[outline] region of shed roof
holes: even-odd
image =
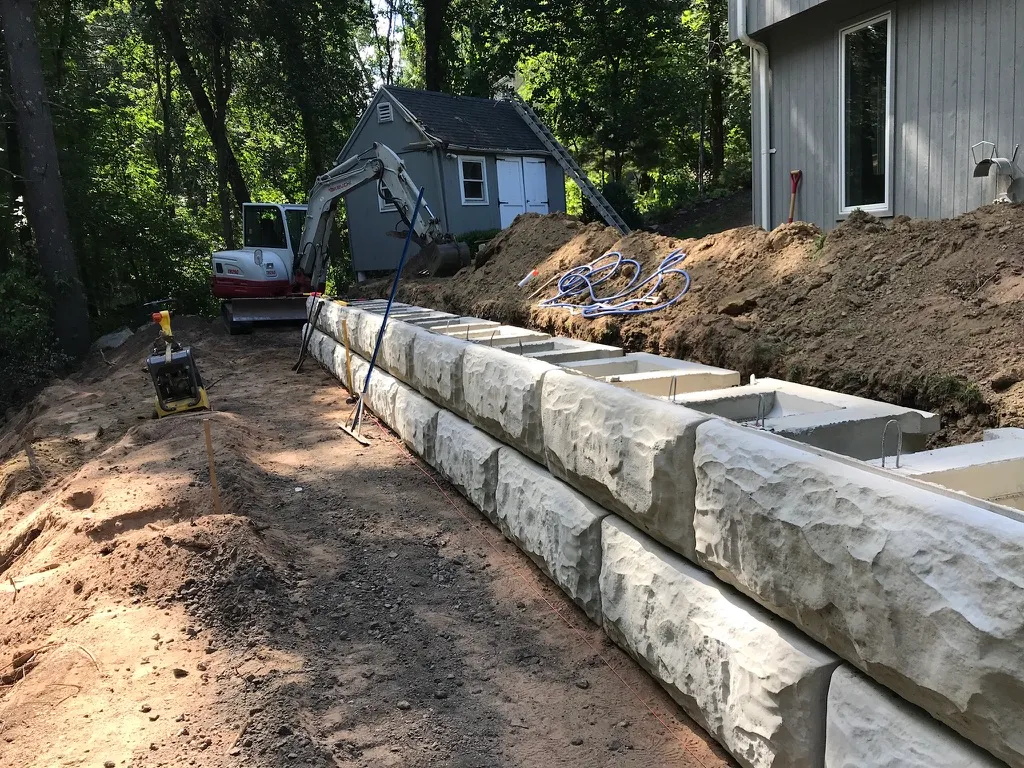
[[[520,116],[511,103],[487,98],[462,96],[395,86],[387,86],[382,88],[402,105],[423,127],[429,135],[447,145],[481,151],[535,152],[546,155],[547,150],[530,127]]]

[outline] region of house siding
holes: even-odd
[[[790,169],[804,171],[796,217],[830,230],[840,221],[839,118],[839,30],[871,14],[892,11],[895,39],[893,185],[892,214],[934,218],[952,217],[992,201],[995,180],[973,178],[970,146],[981,141],[995,141],[1000,154],[1011,155],[1016,143],[1024,143],[1024,74],[1024,45],[1024,0],[900,0],[880,4],[872,0],[823,4],[770,28],[761,38],[768,45],[773,79],[771,131],[775,152],[771,157],[772,225],[778,225],[788,217]],[[755,129],[754,165],[755,185],[760,178],[763,161]],[[755,217],[760,217],[760,201],[755,194]],[[755,126],[759,117],[754,98]]]
[[[747,0],[747,30],[749,34],[754,34],[772,25],[786,20],[796,15],[828,1],[829,0]],[[738,36],[737,11],[738,7],[738,0],[729,0],[729,30],[731,39],[735,40]]]

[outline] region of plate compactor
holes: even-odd
[[[147,369],[152,379],[156,393],[155,402],[155,413],[158,418],[195,410],[210,409],[207,393],[190,348],[181,346],[174,338],[171,330],[170,311],[152,313],[153,322],[160,326],[160,333],[147,360]]]

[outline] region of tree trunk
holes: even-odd
[[[176,17],[172,11],[157,9],[154,0],[146,0],[146,9],[159,26],[169,53],[177,66],[183,82],[192,97],[203,123],[219,157],[225,164],[228,181],[238,206],[250,201],[250,194],[227,136],[226,125],[220,120],[197,72],[191,60]]]
[[[25,179],[27,217],[35,234],[41,269],[46,287],[53,300],[54,328],[60,348],[72,358],[81,359],[89,349],[89,320],[86,295],[74,251],[64,202],[57,150],[43,75],[41,56],[34,26],[32,0],[0,0],[0,13],[18,128]]]
[[[214,36],[214,46],[211,62],[213,75],[215,120],[220,128],[217,147],[218,173],[218,193],[221,211],[222,225],[226,247],[232,251],[235,247],[234,225],[232,218],[232,208],[228,194],[229,176],[230,171],[228,158],[233,156],[226,135],[227,109],[232,87],[232,75],[230,55],[231,40],[230,34],[220,19],[215,19],[213,24]]]
[[[445,91],[447,86],[446,69],[443,55],[445,38],[445,32],[447,28],[446,19],[449,0],[422,0],[422,6],[424,26],[424,72],[426,89],[433,91]]]
[[[708,65],[710,100],[708,127],[711,149],[711,179],[716,182],[724,169],[725,153],[725,117],[724,48],[727,43],[725,32],[725,20],[727,12],[724,0],[709,0],[708,5],[709,44]]]

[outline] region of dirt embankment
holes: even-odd
[[[566,215],[525,215],[482,250],[482,265],[445,280],[406,280],[399,292],[403,301],[532,327],[548,332],[737,369],[743,373],[778,377],[943,413],[945,426],[935,444],[977,439],[983,427],[1024,425],[1024,206],[990,206],[952,220],[932,221],[898,217],[889,228],[869,215],[856,214],[826,237],[810,225],[798,223],[768,233],[749,226],[694,240],[675,240],[639,231],[626,237],[596,224],[584,225]],[[661,312],[628,318],[582,319],[563,310],[538,310],[536,300],[554,294],[553,285],[531,300],[530,293],[565,270],[615,249],[652,269],[673,249],[685,248],[693,289],[681,302]],[[515,284],[535,266],[541,275],[523,290]],[[368,288],[379,296],[385,288],[379,284]]]
[[[182,318],[175,333],[193,344],[216,412],[152,421],[152,388],[141,365],[152,334],[141,334],[69,380],[55,383],[0,429],[0,765],[21,768],[187,766],[207,767],[514,765],[726,766],[730,763],[660,690],[510,544],[452,490],[371,422],[364,431],[373,445],[365,449],[336,429],[349,412],[344,389],[311,362],[296,375],[297,333],[227,337],[217,325]],[[214,512],[201,419],[210,417],[223,509]],[[636,697],[651,704],[662,720],[646,715]]]

